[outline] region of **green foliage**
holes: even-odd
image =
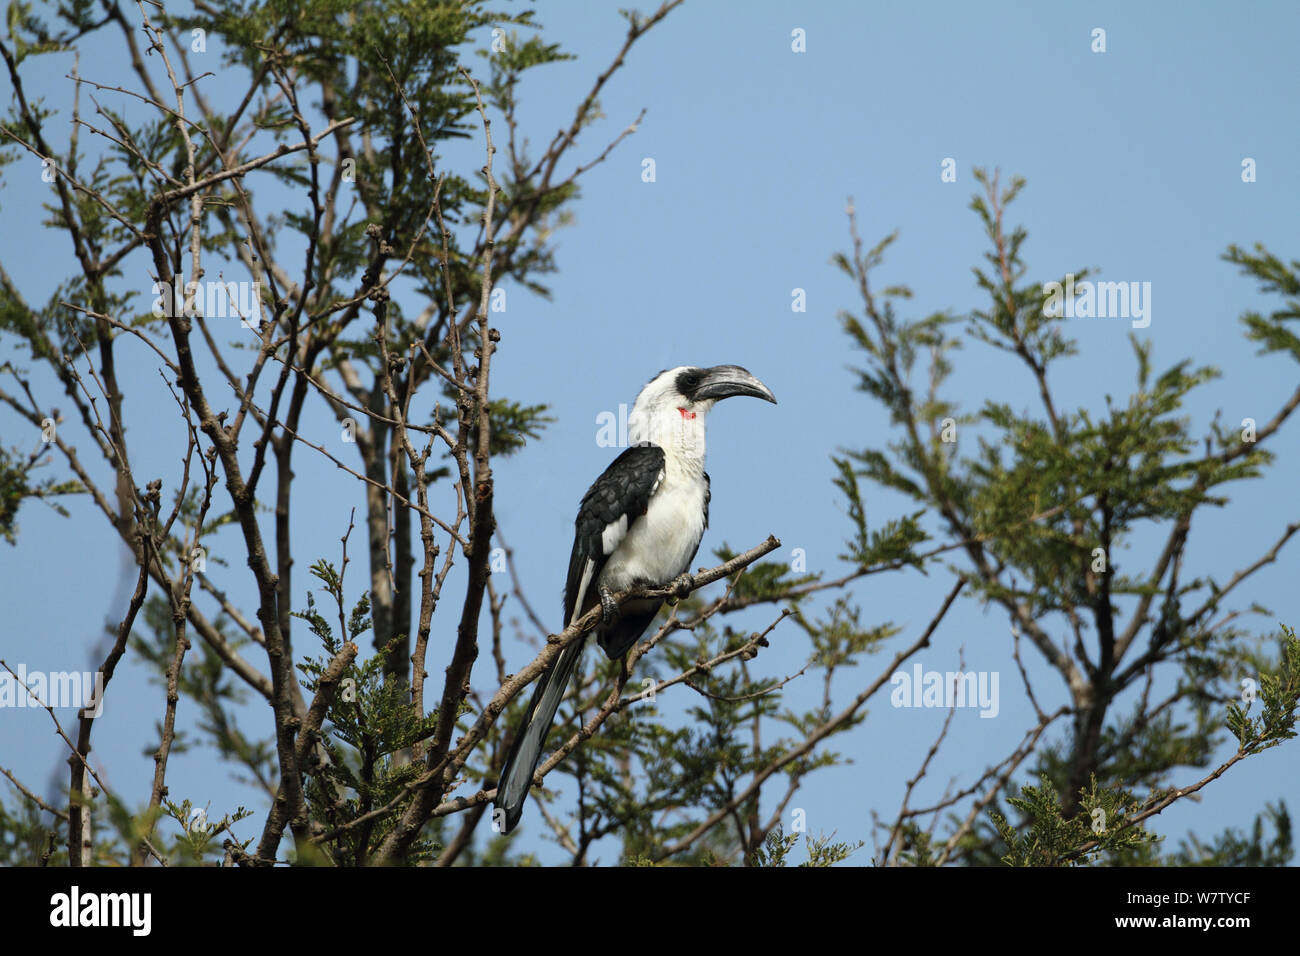
[[[1193,835],[1183,841],[1179,850],[1162,858],[1153,852],[1158,839],[1135,817],[1165,794],[1158,790],[1145,804],[1122,788],[1099,788],[1095,774],[1088,789],[1082,793],[1077,814],[1065,812],[1049,773],[1041,773],[1039,786],[1025,785],[1020,796],[1007,801],[1022,814],[1023,822],[1014,827],[1003,813],[994,810],[989,816],[1006,850],[1001,861],[1013,865],[1068,865],[1092,862],[1124,865],[1162,863],[1173,865],[1287,865],[1293,851],[1290,819],[1284,803],[1269,807],[1256,818],[1249,837],[1230,829],[1206,845]],[[1258,694],[1263,710],[1259,718],[1248,717],[1255,693],[1245,708],[1230,703],[1226,722],[1240,743],[1238,758],[1260,753],[1292,737],[1300,700],[1300,643],[1292,629],[1284,626],[1284,639],[1276,673],[1261,673]],[[1155,737],[1166,746],[1179,737],[1167,723]],[[1265,835],[1265,820],[1273,825],[1274,835],[1270,840]],[[1116,765],[1106,767],[1108,777],[1120,777]],[[1177,761],[1168,757],[1157,765],[1164,769]]]
[[[11,545],[16,544],[18,510],[26,499],[33,498],[46,501],[59,514],[66,517],[69,511],[56,501],[47,500],[56,496],[83,493],[85,488],[78,481],[63,481],[53,478],[35,481],[33,473],[44,465],[48,444],[27,455],[0,447],[0,536]]]
[[[814,837],[804,834],[804,845],[809,859],[797,865],[801,867],[828,867],[844,861],[863,845],[862,840],[854,844],[832,842],[834,835]],[[789,855],[799,843],[799,833],[784,834],[779,824],[768,832],[763,845],[756,849],[749,858],[748,865],[759,867],[786,867]]]
[[[0,866],[8,867],[31,866],[67,866],[67,848],[66,821],[54,817],[23,797],[15,788],[7,787],[16,797],[15,806],[11,808],[7,799],[0,801]]]
[[[1254,312],[1245,313],[1241,320],[1247,331],[1247,339],[1261,343],[1260,355],[1283,351],[1300,361],[1300,337],[1286,324],[1300,319],[1300,261],[1292,260],[1288,266],[1257,242],[1252,253],[1247,253],[1235,244],[1230,245],[1223,257],[1226,261],[1239,265],[1243,273],[1256,278],[1264,292],[1287,297],[1284,307],[1272,312],[1266,317]]]
[[[655,700],[640,699],[603,724],[600,731],[556,768],[555,773],[571,777],[581,799],[572,839],[582,848],[604,835],[618,835],[623,865],[713,865],[752,855],[751,832],[759,833],[759,841],[781,825],[779,816],[760,818],[757,799],[740,799],[751,778],[781,758],[832,716],[829,688],[838,669],[857,665],[860,654],[895,632],[888,626],[869,628],[859,624],[859,609],[841,600],[826,625],[809,623],[795,612],[813,644],[809,660],[796,675],[761,673],[761,650],[768,643],[761,636],[699,622],[689,631],[671,631],[637,666],[635,680],[650,682],[688,671],[687,692],[678,687]],[[554,733],[555,745],[571,736],[605,699],[620,678],[619,664],[611,661],[581,675],[569,706],[562,706]],[[763,601],[774,589],[809,584],[812,578],[793,574],[783,562],[758,562],[731,582],[733,601]],[[844,762],[840,753],[825,747],[786,762],[773,779],[792,795],[817,770]],[[795,679],[813,679],[828,690],[817,706],[804,710],[792,709],[783,695],[786,684]],[[858,846],[811,838],[806,844],[812,865],[830,865],[846,858]],[[720,813],[729,823],[712,829],[686,849],[672,848]],[[696,594],[675,607],[677,618],[689,617],[707,604]],[[862,716],[842,723],[831,736],[851,730]],[[644,691],[643,685],[625,689],[623,697]],[[717,551],[721,560],[731,552],[724,547]]]
[[[1253,692],[1249,697],[1245,708],[1235,703],[1228,706],[1227,727],[1238,740],[1241,751],[1246,754],[1256,754],[1276,746],[1285,740],[1295,737],[1296,710],[1300,700],[1300,645],[1293,628],[1282,625],[1285,636],[1277,673],[1261,673],[1259,681],[1258,698],[1263,706],[1258,717],[1249,716],[1255,700]]]
[[[312,815],[330,832],[342,831],[322,846],[334,865],[363,865],[395,823],[392,815],[357,824],[358,819],[390,802],[421,774],[422,764],[411,759],[410,750],[433,733],[437,720],[436,713],[426,716],[412,714],[409,691],[403,684],[384,680],[383,662],[386,655],[381,652],[359,663],[354,660],[344,671],[327,712],[325,730],[314,758],[310,758],[305,792]],[[306,659],[299,665],[305,690],[314,695],[329,662],[343,650],[343,639],[338,637],[309,592],[306,611],[294,612],[320,641],[326,656]],[[369,597],[363,593],[347,615],[346,640],[355,641],[371,629]],[[340,618],[344,615],[343,581],[331,563],[320,560],[311,569],[335,601]],[[420,840],[413,846],[407,862],[416,863],[430,859],[438,848],[434,841]]]
[[[32,13],[33,5],[22,0],[11,0],[6,11],[7,32],[14,45],[14,59],[18,64],[29,56],[69,49],[68,37],[51,34],[41,20]],[[73,27],[83,30],[89,28],[95,8],[94,0],[70,0],[61,5],[60,14]]]
[[[861,472],[855,471],[849,459],[832,456],[832,461],[839,472],[832,482],[846,497],[848,517],[853,526],[854,536],[846,542],[847,551],[839,557],[863,568],[890,566],[900,567],[905,565],[923,569],[922,559],[915,549],[916,545],[925,543],[930,538],[918,522],[925,512],[921,510],[897,519],[888,520],[875,530],[869,530],[865,507],[858,481],[859,474],[876,476],[870,465]],[[872,459],[868,453],[852,453],[858,461],[866,463]],[[891,484],[887,476],[885,484]]]
[[[901,845],[898,855],[899,865],[913,867],[933,867],[939,865],[939,858],[932,834],[913,821],[905,821],[900,829]]]
[[[991,818],[1008,850],[1002,862],[1015,866],[1046,866],[1082,864],[1103,853],[1120,854],[1140,849],[1159,838],[1140,826],[1120,826],[1120,822],[1137,809],[1137,802],[1130,794],[1116,790],[1098,790],[1095,778],[1082,797],[1079,812],[1066,814],[1051,780],[1043,775],[1038,786],[1024,785],[1020,796],[1008,798],[1008,802],[1025,816],[1027,824],[1019,828],[1013,827],[1002,814],[993,811]],[[1078,849],[1084,845],[1092,848],[1082,853]]]
[[[1026,185],[975,172],[984,192],[970,202],[989,247],[974,272],[981,308],[908,317],[909,287],[872,284],[897,234],[831,259],[862,295],[861,311],[839,316],[845,335],[861,356],[854,383],[892,425],[890,441],[835,450],[833,485],[846,504],[845,579],[780,560],[760,561],[728,580],[729,606],[715,615],[699,593],[674,604],[665,635],[629,676],[620,662],[588,660],[561,712],[553,741],[577,734],[614,692],[618,712],[558,766],[577,802],[555,829],[576,861],[587,862],[595,841],[614,836],[622,863],[786,866],[801,842],[783,821],[792,797],[816,771],[844,763],[833,738],[866,720],[865,706],[840,719],[831,692],[837,678],[889,645],[901,628],[863,612],[847,583],[890,569],[930,571],[936,557],[969,559],[973,597],[1034,626],[1026,641],[1061,675],[1074,719],[1070,730],[1045,736],[1025,765],[1039,783],[990,794],[989,814],[970,828],[954,813],[945,834],[904,821],[894,863],[1284,865],[1293,851],[1286,805],[1269,805],[1248,833],[1228,830],[1204,844],[1193,836],[1171,854],[1137,816],[1169,790],[1176,771],[1207,767],[1228,731],[1248,758],[1293,737],[1300,678],[1300,645],[1287,627],[1276,662],[1222,605],[1236,580],[1179,576],[1188,529],[1197,508],[1225,505],[1227,483],[1260,477],[1272,456],[1215,421],[1195,432],[1185,410],[1219,372],[1179,359],[1157,371],[1150,341],[1131,337],[1136,383],[1128,398],[1060,408],[1050,388],[1057,364],[1079,354],[1065,318],[1046,309],[1046,283],[1030,280],[1024,227],[1006,227],[1004,213]],[[229,73],[254,86],[237,114],[206,117],[191,128],[193,157],[173,117],[96,104],[112,139],[87,136],[50,157],[60,177],[45,207],[47,228],[74,233],[79,254],[100,266],[59,282],[45,303],[27,303],[6,275],[0,283],[0,335],[73,397],[85,389],[71,369],[131,330],[153,344],[166,333],[134,251],[160,184],[302,143],[304,128],[353,117],[351,128],[201,192],[196,236],[213,274],[308,249],[303,275],[287,284],[270,268],[261,306],[302,332],[304,374],[341,377],[354,403],[375,412],[360,450],[368,476],[410,484],[399,455],[389,465],[389,380],[399,402],[433,381],[446,409],[459,391],[410,356],[429,353],[444,372],[452,365],[449,329],[476,355],[486,187],[475,94],[460,70],[474,53],[487,64],[481,91],[497,123],[493,282],[547,296],[555,230],[569,224],[579,187],[514,136],[527,75],[571,56],[539,35],[535,11],[478,0],[212,1],[182,17],[148,6],[152,21],[179,34],[201,27]],[[379,653],[349,658],[316,731],[304,738],[307,829],[294,863],[368,864],[418,778],[439,715],[415,709],[404,670],[385,672],[385,662],[405,658],[409,619],[373,633],[395,610],[346,593],[343,570],[322,559],[310,568],[330,600],[294,612],[322,649],[295,662],[308,696],[358,640],[372,634]],[[89,805],[99,862],[124,862],[146,833],[169,863],[200,864],[251,846],[243,807],[222,813],[190,798],[137,812],[104,794]],[[273,739],[243,732],[234,716],[248,692],[208,642],[195,642],[177,679],[196,730],[175,734],[173,755],[206,743],[271,801],[281,785]],[[1283,304],[1241,320],[1262,354],[1300,359],[1300,263],[1232,245],[1224,256]],[[14,60],[67,49],[108,22],[92,0],[69,0],[49,10],[16,0],[6,10]],[[967,408],[949,389],[957,355],[971,344],[1021,364],[1043,407],[1027,411],[998,392]],[[16,813],[0,802],[0,862],[66,863],[66,825],[22,799]],[[0,533],[12,544],[21,503],[83,491],[76,481],[38,480],[49,445],[29,455],[0,448]],[[767,638],[730,624],[729,611],[775,605],[807,642],[806,663],[792,675],[765,670]],[[519,453],[551,423],[550,407],[493,395],[491,455]],[[178,641],[169,601],[151,596],[130,650],[163,681]],[[515,701],[460,776],[490,788],[506,728],[526,705],[527,693]],[[33,123],[53,129],[55,114],[35,101],[28,117],[10,109],[0,139],[0,167],[17,160]],[[425,863],[453,841],[466,815],[432,820],[402,862]],[[536,863],[501,836],[488,836],[461,853],[461,864]],[[842,864],[863,844],[805,836],[806,866]],[[1154,533],[1169,543],[1171,573],[1140,568],[1134,551]],[[364,295],[401,266],[379,329],[368,323]],[[262,638],[218,614],[212,627],[237,652]],[[268,349],[268,370],[298,361],[298,347],[244,341],[233,348]],[[195,490],[179,501],[179,525],[190,529],[207,512]],[[820,698],[796,708],[784,690],[794,680],[823,688]],[[897,515],[887,517],[865,482],[902,497]],[[603,116],[594,93],[580,104],[575,132]],[[386,567],[409,596],[411,550]],[[162,568],[190,560],[175,537],[160,546]],[[632,699],[644,684],[684,676],[656,700]],[[204,518],[197,541],[222,533],[235,514]],[[472,451],[478,410],[462,408],[458,425]],[[1157,671],[1175,687],[1159,705],[1146,697]],[[1236,703],[1243,675],[1258,675],[1257,696]],[[454,473],[446,456],[425,472],[435,483]],[[28,371],[8,362],[2,371],[26,387]],[[242,204],[256,196],[257,230]],[[433,219],[435,188],[447,232]],[[625,11],[635,33],[648,21]]]
[[[224,815],[216,822],[208,821],[208,807],[197,808],[187,799],[178,804],[170,800],[164,800],[163,805],[166,815],[179,825],[179,833],[172,842],[168,854],[170,865],[182,864],[201,865],[209,861],[211,854],[222,848],[217,839],[225,832],[233,833],[232,825],[254,814],[241,806],[232,813]],[[241,849],[246,851],[252,842],[250,838],[242,841],[236,841]]]
[[[1284,802],[1280,801],[1275,805],[1267,805],[1264,813],[1257,815],[1248,835],[1230,827],[1209,843],[1204,843],[1193,834],[1181,841],[1179,850],[1169,856],[1167,863],[1174,866],[1252,867],[1283,867],[1289,865],[1294,852],[1291,820]],[[1273,832],[1271,838],[1265,831],[1266,824],[1271,824]]]
[[[1092,821],[1082,811],[1098,809],[1112,816],[1139,788],[1164,794],[1174,770],[1208,766],[1226,726],[1250,755],[1292,735],[1293,662],[1284,648],[1279,676],[1260,677],[1262,711],[1217,706],[1235,699],[1242,676],[1267,672],[1256,637],[1219,614],[1227,588],[1214,578],[1179,576],[1188,530],[1197,508],[1226,505],[1226,483],[1260,477],[1273,457],[1260,443],[1213,422],[1198,435],[1184,411],[1193,392],[1218,379],[1219,371],[1180,359],[1156,374],[1150,341],[1129,335],[1136,364],[1136,386],[1126,401],[1068,409],[1058,406],[1051,390],[1051,370],[1079,352],[1061,311],[1047,309],[1049,283],[1031,280],[1023,255],[1027,232],[1007,225],[1007,209],[1025,185],[975,171],[983,192],[971,201],[990,246],[974,276],[988,303],[968,313],[967,339],[992,346],[1020,364],[1042,403],[1036,411],[1020,408],[992,393],[973,413],[942,394],[954,348],[945,314],[907,320],[895,310],[907,289],[873,290],[874,275],[896,233],[865,252],[854,231],[854,253],[833,260],[859,289],[862,313],[840,315],[845,332],[864,358],[857,385],[886,411],[898,437],[883,447],[844,450],[833,461],[854,534],[845,557],[869,568],[884,556],[870,549],[861,477],[925,508],[897,519],[899,532],[885,539],[907,560],[911,543],[942,536],[972,565],[965,573],[977,600],[1034,622],[1029,644],[1061,678],[1075,714],[1072,730],[1037,747],[1034,770],[1041,782],[993,813],[994,827],[953,819],[948,859],[1049,864],[1084,842]],[[1300,314],[1300,263],[1286,264],[1260,247],[1251,255],[1232,245],[1225,257],[1286,303],[1274,312],[1243,316],[1247,334],[1268,352],[1300,357],[1290,325]],[[1112,863],[1160,861],[1159,849],[1147,838],[1107,831],[1088,852],[1088,858]],[[905,826],[902,861],[921,866],[934,859],[929,833]],[[1156,535],[1170,544],[1154,572],[1142,567],[1130,550]],[[1160,664],[1178,677],[1174,691],[1158,703],[1150,698],[1150,680]],[[1254,840],[1254,858],[1274,859],[1283,842],[1267,850]],[[1120,694],[1145,682],[1147,690],[1118,707]],[[1220,856],[1244,855],[1224,836]],[[928,351],[923,387],[917,358]]]
[[[788,597],[792,592],[820,580],[821,575],[816,573],[795,573],[788,562],[760,560],[731,576],[728,581],[733,599],[739,603],[756,603]],[[725,563],[736,557],[737,553],[724,543],[713,552],[718,563]]]
[[[526,405],[503,399],[495,399],[490,404],[489,418],[491,422],[491,451],[493,455],[509,455],[522,449],[528,440],[538,439],[546,424],[554,422],[554,418],[545,414],[550,406],[546,404]]]

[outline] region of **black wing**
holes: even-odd
[[[661,599],[651,600],[637,600],[626,603],[622,608],[619,619],[608,627],[598,626],[596,633],[598,643],[611,660],[619,659],[637,642],[654,620],[663,604]],[[705,472],[704,527],[708,526],[708,508],[711,495],[709,476]],[[683,570],[688,570],[693,562],[699,546],[698,542]]]
[[[665,458],[664,449],[651,443],[643,443],[628,448],[617,457],[584,495],[575,522],[575,534],[565,591],[565,627],[597,603],[599,598],[596,582],[608,558],[623,540],[634,522],[646,513],[650,499],[662,480]]]
[[[703,472],[703,476],[705,484],[705,489],[703,515],[704,519],[704,527],[707,531],[708,526],[709,512],[709,506],[711,499],[711,479],[707,472]]]

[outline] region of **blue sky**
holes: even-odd
[[[984,307],[970,271],[986,250],[980,224],[968,207],[977,165],[1029,180],[1009,219],[1030,231],[1024,254],[1032,276],[1048,279],[1088,266],[1108,279],[1152,283],[1152,324],[1137,333],[1153,344],[1157,371],[1186,357],[1224,372],[1187,404],[1198,433],[1219,408],[1225,421],[1268,420],[1294,388],[1296,367],[1281,357],[1257,358],[1236,320],[1245,309],[1272,306],[1220,256],[1228,243],[1263,243],[1283,258],[1295,257],[1299,76],[1292,63],[1300,11],[1284,4],[899,5],[688,2],[638,43],[601,98],[603,114],[572,158],[587,161],[646,107],[639,130],[585,177],[573,225],[558,232],[551,302],[512,288],[493,367],[494,390],[524,402],[550,402],[555,420],[541,441],[496,465],[498,517],[535,608],[555,628],[577,501],[613,455],[595,441],[597,416],[628,402],[652,373],[676,364],[743,364],[771,386],[781,403],[727,402],[710,418],[711,523],[700,556],[725,543],[739,550],[776,533],[786,554],[804,548],[809,569],[843,573],[844,505],[832,487],[832,452],[886,442],[888,422],[866,396],[852,391],[854,356],[835,316],[858,305],[853,286],[828,260],[849,245],[844,205],[853,196],[865,242],[901,230],[876,281],[912,287],[907,316]],[[0,547],[5,612],[0,653],[36,671],[94,667],[103,654],[102,624],[120,618],[134,575],[88,501],[70,501],[71,520],[30,502],[22,510],[19,548]],[[871,811],[890,815],[943,720],[944,711],[894,710],[883,693],[871,702],[869,721],[833,746],[853,763],[815,774],[792,804],[806,810],[809,830],[869,841],[854,862],[869,862]],[[996,720],[961,711],[919,798],[935,797],[952,777],[967,781],[1013,748],[1033,716],[1020,692],[1005,617],[962,599],[918,661],[928,668],[1000,671],[1003,704]],[[625,25],[613,5],[541,4],[543,34],[578,57],[537,71],[521,89],[523,130],[536,145],[549,141],[621,44]],[[1193,528],[1186,573],[1226,575],[1265,552],[1294,513],[1295,422],[1271,446],[1279,458],[1264,480],[1233,487],[1230,506],[1200,514]],[[33,159],[5,170],[0,260],[32,301],[42,302],[74,264],[66,237],[38,227],[48,190]],[[1192,801],[1165,810],[1153,827],[1175,840],[1191,826],[1202,836],[1249,823],[1265,802],[1296,794],[1300,765],[1287,745],[1242,763]],[[115,677],[93,752],[115,790],[138,804],[146,800],[153,762],[141,752],[162,712],[162,693],[131,660]],[[1081,351],[1051,372],[1059,407],[1099,409],[1134,388],[1128,321],[1078,318],[1066,327]],[[297,593],[315,556],[336,559],[349,508],[361,501],[355,482],[306,448],[298,450]],[[175,412],[148,353],[121,349],[136,387],[125,406],[139,474],[174,477]],[[871,577],[852,591],[866,622],[891,620],[905,627],[888,655],[921,632],[951,584],[946,574]],[[54,793],[67,768],[43,711],[4,712],[0,762],[41,792]],[[1037,411],[1033,382],[1002,356],[973,342],[960,354],[948,393],[972,410],[989,397]],[[173,798],[212,799],[212,815],[261,799],[202,748],[173,756],[168,780]],[[1251,626],[1299,625],[1293,548],[1239,591],[1237,607],[1257,600],[1273,612]],[[63,112],[53,126],[65,138],[72,56],[52,55],[24,63],[25,82]],[[781,676],[801,668],[808,646],[794,627],[782,626],[759,662]],[[252,589],[236,535],[214,545],[224,586],[248,599]],[[115,46],[83,52],[80,71],[90,80],[122,76]],[[838,699],[847,700],[885,664],[885,654],[837,680]],[[546,859],[559,859],[530,808],[520,840]],[[868,517],[876,524],[904,511],[896,497],[867,488]],[[1031,672],[1047,707],[1065,702],[1059,680],[1035,662]],[[5,444],[27,447],[33,439],[10,413],[0,412]],[[1134,572],[1150,559],[1151,541],[1140,540],[1115,560]],[[791,704],[811,705],[819,689],[807,680],[790,685]],[[338,430],[319,403],[306,420],[323,437]],[[434,645],[455,631],[446,605],[435,621]],[[957,182],[941,182],[940,163],[956,160]],[[794,288],[806,290],[807,312],[790,311]],[[1255,159],[1258,181],[1242,183],[1241,162]],[[1106,53],[1091,52],[1093,29],[1106,30]],[[509,649],[511,670],[530,659],[525,646]],[[250,709],[243,727],[261,731],[267,717]],[[794,29],[806,31],[806,53],[791,52]],[[655,160],[655,182],[642,182],[643,159]],[[740,623],[762,628],[770,617],[756,612]],[[1183,784],[1204,775],[1191,767],[1174,775]],[[354,564],[348,582],[359,594],[363,575]],[[477,153],[448,153],[477,167]]]

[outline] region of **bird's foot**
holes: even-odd
[[[620,613],[618,605],[613,596],[607,588],[601,587],[599,590],[600,600],[602,611],[602,624],[606,627],[610,627],[619,619]]]
[[[670,583],[669,587],[676,599],[680,601],[685,598],[691,593],[694,583],[693,577],[688,571],[679,576]]]

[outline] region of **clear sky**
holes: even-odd
[[[837,448],[884,445],[888,423],[868,397],[852,390],[855,361],[836,314],[858,306],[852,285],[828,260],[849,245],[844,205],[853,195],[865,241],[902,229],[876,281],[911,285],[910,316],[984,307],[971,273],[986,247],[970,202],[976,165],[1029,180],[1009,219],[1027,226],[1030,275],[1048,279],[1089,266],[1106,279],[1152,283],[1150,339],[1157,371],[1184,358],[1221,367],[1224,377],[1197,392],[1187,408],[1199,432],[1219,408],[1225,421],[1268,420],[1294,388],[1297,366],[1280,357],[1260,358],[1240,334],[1239,314],[1272,305],[1219,257],[1228,244],[1261,242],[1286,260],[1297,255],[1300,72],[1294,67],[1300,8],[1286,3],[1033,4],[689,2],[640,41],[601,99],[605,119],[587,132],[575,157],[586,161],[647,107],[640,129],[585,178],[574,225],[559,232],[551,302],[512,289],[493,368],[494,391],[524,402],[550,402],[555,419],[542,440],[496,466],[498,516],[533,603],[555,629],[577,501],[613,455],[596,441],[596,416],[633,400],[641,384],[660,368],[681,364],[743,364],[773,388],[781,404],[724,403],[710,419],[711,520],[700,558],[724,543],[741,550],[772,534],[806,553],[809,569],[836,573],[848,526],[829,462]],[[120,619],[134,577],[100,516],[86,501],[70,501],[71,520],[29,501],[20,514],[20,547],[0,546],[0,654],[33,670],[93,669],[104,654],[103,624]],[[883,693],[872,702],[869,721],[833,744],[852,764],[815,773],[792,805],[806,809],[809,830],[869,841],[854,862],[869,862],[871,811],[890,815],[943,721],[944,711],[894,710]],[[961,712],[919,798],[935,797],[952,777],[967,781],[1014,748],[1033,716],[1019,689],[1005,617],[960,600],[919,662],[928,669],[1000,671],[1003,704],[996,720]],[[534,73],[521,90],[524,132],[541,144],[558,130],[621,44],[625,26],[614,4],[539,4],[544,35],[578,57]],[[1263,553],[1295,514],[1296,422],[1271,446],[1279,458],[1264,480],[1231,487],[1231,506],[1196,520],[1185,573],[1225,576]],[[74,266],[66,236],[38,226],[49,192],[33,159],[4,171],[0,260],[32,301],[44,301]],[[1173,843],[1192,826],[1201,837],[1248,824],[1266,802],[1297,795],[1300,773],[1293,744],[1247,761],[1153,822]],[[95,731],[95,755],[116,790],[139,806],[147,797],[153,762],[142,753],[162,712],[162,691],[128,658]],[[1081,349],[1052,373],[1059,406],[1104,409],[1104,395],[1127,396],[1135,383],[1127,320],[1075,319],[1066,327]],[[316,556],[336,559],[349,508],[362,502],[355,481],[303,448],[297,453],[296,600]],[[175,476],[171,439],[177,418],[149,355],[124,343],[127,420],[140,474]],[[918,636],[952,582],[945,573],[873,576],[852,591],[867,624],[891,619],[904,627],[897,646]],[[43,711],[0,714],[0,762],[42,792],[56,794],[68,771]],[[204,747],[173,755],[168,779],[173,799],[210,800],[214,818],[243,801],[260,811],[237,832],[253,837],[263,803]],[[1036,410],[1033,382],[988,348],[972,343],[960,355],[949,393],[970,410],[991,397]],[[1300,625],[1294,547],[1239,591],[1237,607],[1257,601],[1273,612],[1250,626]],[[23,64],[27,85],[63,112],[52,128],[66,130],[72,55],[49,55]],[[759,662],[779,676],[801,668],[808,646],[795,627],[780,627]],[[212,571],[233,594],[252,595],[239,540],[231,533],[213,551],[230,565]],[[115,46],[83,53],[80,71],[89,79],[129,82]],[[868,516],[874,525],[904,512],[898,499],[867,487]],[[455,626],[445,604],[436,621],[430,671],[438,671]],[[521,837],[545,859],[558,859],[530,808]],[[879,658],[836,682],[845,702],[886,663]],[[35,441],[24,423],[0,411],[4,443],[26,448]],[[1046,708],[1066,701],[1058,678],[1033,665]],[[808,679],[788,687],[792,705],[810,704],[819,690]],[[1134,571],[1151,557],[1147,541],[1118,559]],[[323,436],[338,428],[318,404],[307,421]],[[248,733],[269,726],[260,709],[242,717]],[[531,656],[518,644],[508,651],[512,671]],[[940,181],[945,158],[956,160],[957,182]],[[793,289],[806,290],[806,312],[791,312]],[[792,52],[792,30],[805,30],[807,52]],[[1243,159],[1256,161],[1257,182],[1242,182]],[[1092,52],[1094,28],[1105,29],[1106,52]],[[353,564],[348,589],[359,594],[364,574]],[[642,182],[643,159],[655,160],[655,182]],[[1173,782],[1190,783],[1205,773],[1186,767]],[[61,404],[48,379],[40,379],[47,403]],[[761,628],[770,618],[757,612],[739,623]],[[137,120],[139,104],[113,102]]]

